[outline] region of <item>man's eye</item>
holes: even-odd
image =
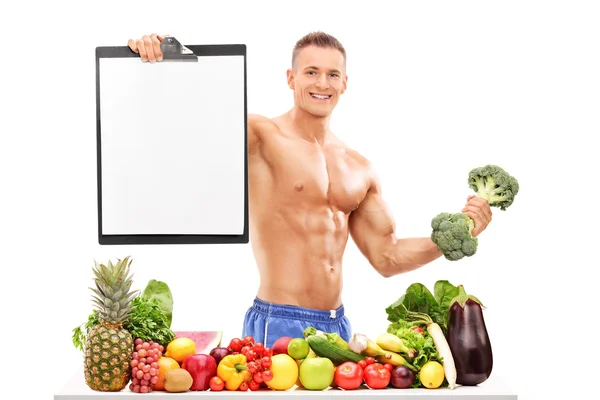
[[[339,75],[334,73],[335,74],[329,74],[334,77],[339,77]]]

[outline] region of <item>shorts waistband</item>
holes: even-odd
[[[307,321],[331,322],[343,317],[344,315],[344,306],[342,305],[338,308],[334,310],[323,310],[308,308],[292,305],[272,303],[264,301],[256,297],[254,300],[252,308],[256,311],[275,317],[280,317],[297,319]]]

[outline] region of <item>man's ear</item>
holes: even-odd
[[[295,89],[294,80],[295,75],[292,69],[288,69],[287,72],[287,80],[289,88],[293,90]]]
[[[341,94],[342,94],[346,91],[347,87],[348,76],[346,75],[344,75],[343,85],[342,87]]]

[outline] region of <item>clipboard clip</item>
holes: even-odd
[[[176,39],[172,36],[165,36],[160,45],[161,51],[163,55],[163,61],[180,61],[197,62],[198,58],[191,50],[184,46]]]

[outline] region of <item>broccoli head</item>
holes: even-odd
[[[497,207],[504,211],[512,204],[519,190],[519,185],[517,180],[500,167],[495,165],[488,165],[472,169],[469,173],[468,180],[469,187],[474,190],[479,197],[486,199],[489,205],[493,207]]]
[[[473,237],[471,233],[475,225],[473,220],[465,214],[461,213],[441,213],[432,219],[431,224],[432,230],[431,238],[445,258],[452,261],[460,260],[462,258],[471,256],[476,253],[478,242],[477,238]]]

